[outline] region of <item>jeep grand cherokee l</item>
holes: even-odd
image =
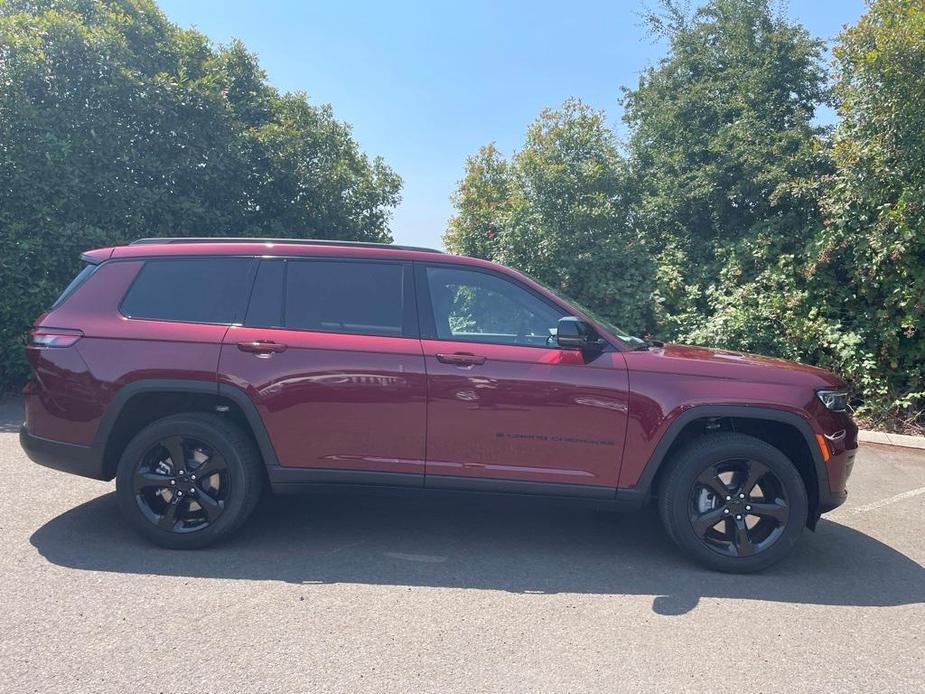
[[[24,391],[27,414],[20,440],[29,457],[42,465],[102,480],[115,479],[118,500],[127,521],[158,545],[174,548],[202,547],[230,534],[249,517],[266,483],[276,492],[353,485],[570,497],[632,508],[655,500],[668,535],[686,554],[710,568],[727,571],[758,571],[787,555],[805,528],[845,500],[858,432],[847,412],[845,382],[818,368],[758,356],[688,346],[651,344],[624,333],[513,270],[484,261],[413,248],[314,240],[145,239],[128,246],[93,250],[81,256],[87,265],[48,312],[36,319],[26,352],[34,374]]]

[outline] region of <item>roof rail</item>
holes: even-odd
[[[252,237],[153,237],[134,240],[130,245],[170,244],[205,243],[264,243],[333,246],[360,247],[439,253],[444,253],[437,249],[422,247],[369,242],[349,241],[321,239],[275,238]]]

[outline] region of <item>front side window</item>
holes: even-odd
[[[431,300],[436,338],[450,340],[537,346],[554,345],[553,337],[559,318],[569,315],[513,282],[489,273],[457,268],[432,266],[425,269]]]
[[[185,322],[230,324],[241,320],[252,278],[250,271],[256,262],[249,258],[179,258],[146,261],[120,305],[122,313],[131,318]]]

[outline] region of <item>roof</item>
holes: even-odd
[[[531,278],[513,269],[482,259],[445,253],[433,249],[399,245],[329,240],[260,238],[218,238],[186,237],[182,238],[144,238],[127,245],[89,250],[80,256],[88,263],[98,264],[111,260],[145,259],[155,257],[228,256],[273,257],[353,258],[414,261],[484,268],[518,279],[552,302],[593,323],[594,319],[575,308]]]
[[[439,250],[425,247],[368,242],[340,240],[254,237],[154,237],[134,240],[130,245],[214,243],[261,243],[348,247],[364,247],[403,250],[438,253],[443,253]]]
[[[123,259],[174,256],[196,256],[215,255],[344,257],[460,262],[464,264],[490,264],[485,261],[445,253],[436,249],[390,244],[321,239],[310,239],[235,237],[169,237],[139,239],[128,245],[86,252],[82,257],[89,262],[103,262],[109,259]]]

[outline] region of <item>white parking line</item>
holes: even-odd
[[[385,555],[391,558],[408,561],[428,563],[440,563],[444,562],[448,559],[445,556],[418,554],[413,554],[397,552],[386,552]]]
[[[915,489],[906,491],[884,499],[874,502],[856,507],[840,510],[827,516],[829,518],[836,518],[854,515],[874,510],[918,495],[925,494],[925,487]]]

